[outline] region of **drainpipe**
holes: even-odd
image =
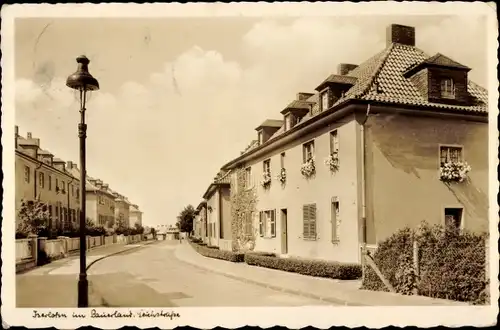
[[[34,170],[34,200],[37,200],[39,196],[37,196],[37,189],[38,179],[39,179],[37,175],[37,170],[41,168],[43,164],[41,161]]]
[[[361,198],[362,208],[361,213],[362,231],[361,235],[362,251],[366,251],[367,239],[367,227],[366,212],[366,140],[365,125],[368,119],[370,111],[370,104],[368,104],[365,116],[360,126],[361,140],[361,188]],[[364,259],[362,255],[362,266],[364,263]],[[364,266],[363,268],[363,278],[364,276]]]

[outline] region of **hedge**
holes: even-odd
[[[347,280],[352,280],[360,278],[362,275],[362,270],[361,265],[357,264],[341,263],[322,260],[314,260],[294,258],[280,258],[271,253],[254,252],[245,254],[244,260],[247,264],[269,268],[311,276]]]
[[[398,293],[409,295],[415,293],[430,297],[477,303],[484,303],[488,300],[487,289],[487,281],[485,277],[485,242],[487,237],[485,233],[476,234],[449,229],[438,226],[430,226],[424,222],[417,230],[406,228],[400,230],[384,241],[380,243],[373,257],[376,265]],[[363,284],[364,289],[387,291],[384,285],[371,267],[366,266]],[[418,255],[419,272],[414,268],[413,257],[413,241],[418,243],[419,257]]]
[[[193,242],[189,242],[197,252],[203,256],[218,259],[234,262],[244,262],[244,253],[240,253],[236,252],[219,250],[218,248],[209,247],[198,244]]]

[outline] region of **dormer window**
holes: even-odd
[[[441,97],[450,99],[454,99],[455,97],[455,87],[453,79],[449,78],[446,78],[441,80]]]
[[[323,91],[321,95],[321,111],[324,111],[328,109],[329,108],[328,99],[328,91]]]

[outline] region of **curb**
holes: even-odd
[[[146,243],[144,244],[139,245],[141,246],[137,246],[129,248],[119,251],[106,255],[94,260],[90,263],[87,265],[86,270],[89,270],[90,267],[99,261],[100,261],[106,258],[123,253],[129,251],[138,249],[143,247],[147,245],[154,244],[152,243]],[[124,246],[126,246],[125,244]]]
[[[193,267],[207,271],[233,279],[242,282],[255,285],[273,290],[279,292],[283,292],[295,295],[318,300],[346,306],[371,306],[364,304],[356,303],[352,303],[348,301],[341,299],[318,295],[298,290],[286,288],[251,279],[246,278],[237,276],[232,274],[219,271],[204,267],[177,257],[177,254],[174,253],[176,259],[180,261]],[[209,258],[200,254],[193,249],[194,252],[205,258]]]

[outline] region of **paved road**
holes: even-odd
[[[327,303],[321,301],[276,291],[236,280],[194,267],[175,258],[174,251],[178,243],[162,241],[156,244],[105,259],[98,262],[90,268],[89,272],[93,294],[100,298],[102,306],[119,307],[183,307],[210,306],[214,307],[231,306],[298,306],[323,305]]]

